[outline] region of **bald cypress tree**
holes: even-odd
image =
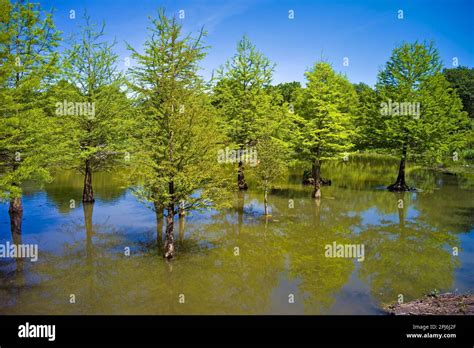
[[[55,127],[54,118],[47,116],[45,112],[46,105],[45,92],[57,69],[58,56],[55,50],[59,40],[59,35],[54,26],[51,13],[43,11],[39,4],[19,1],[13,3],[4,0],[0,2],[1,9],[0,26],[0,168],[0,198],[9,201],[9,211],[11,222],[12,233],[20,234],[23,211],[22,200],[22,183],[33,180],[42,181],[50,179],[48,167],[55,152],[58,131]]]
[[[299,126],[296,139],[296,149],[302,159],[312,164],[312,175],[314,188],[312,198],[321,198],[321,165],[324,160],[334,159],[342,157],[345,152],[350,150],[352,146],[351,140],[353,133],[353,119],[354,109],[357,104],[357,96],[351,83],[343,76],[335,72],[327,62],[319,62],[310,70],[306,72],[307,86],[298,96],[295,110],[297,114],[294,118],[295,123]]]
[[[462,111],[462,101],[441,72],[442,66],[438,51],[432,43],[405,43],[394,49],[390,58],[383,69],[379,72],[376,88],[382,100],[380,106],[382,131],[380,135],[387,148],[394,149],[400,158],[400,163],[396,181],[387,188],[392,191],[405,191],[410,190],[405,178],[406,161],[411,152],[420,156],[428,151],[439,155],[446,154],[459,137],[463,137],[468,121],[467,114]]]
[[[269,128],[275,128],[279,123],[279,117],[283,114],[279,111],[281,96],[276,90],[269,89],[275,66],[255,46],[245,34],[237,45],[237,52],[218,70],[213,91],[213,101],[223,122],[225,131],[233,145],[239,150],[243,150],[247,147],[254,145],[263,133],[271,133]],[[244,173],[244,163],[239,160],[238,165],[237,185],[239,189],[244,190],[248,188]]]
[[[205,47],[203,43],[203,30],[195,37],[182,35],[182,29],[175,17],[171,18],[166,16],[164,10],[160,10],[156,19],[152,17],[149,36],[144,45],[143,54],[129,46],[136,64],[130,71],[131,89],[135,91],[138,108],[137,118],[141,126],[136,135],[137,151],[134,155],[138,172],[142,178],[141,183],[133,190],[138,197],[152,203],[156,210],[165,208],[167,213],[166,218],[166,238],[164,248],[164,257],[169,259],[174,257],[176,252],[174,240],[174,217],[179,210],[205,209],[217,205],[225,192],[226,182],[220,174],[217,158],[219,144],[223,141],[214,110],[205,91],[204,83],[198,73],[198,64],[205,54]]]
[[[133,117],[130,102],[124,91],[125,81],[123,76],[118,69],[118,56],[114,51],[115,42],[109,43],[104,38],[105,24],[97,25],[91,21],[90,16],[86,13],[83,20],[79,34],[65,51],[62,63],[62,80],[55,89],[53,94],[56,101],[56,108],[55,112],[63,128],[64,136],[62,143],[63,151],[63,167],[71,168],[79,172],[84,176],[84,180],[82,202],[87,203],[94,203],[93,178],[93,173],[99,171],[106,171],[116,167],[126,158],[131,146],[131,133],[134,127]]]

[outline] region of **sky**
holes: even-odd
[[[78,30],[85,9],[94,21],[100,23],[105,20],[106,40],[117,40],[116,51],[119,55],[121,68],[125,69],[125,61],[130,54],[126,47],[126,42],[140,51],[146,39],[150,16],[156,17],[158,8],[163,7],[169,16],[184,14],[184,18],[180,19],[184,34],[197,33],[203,25],[208,34],[204,42],[210,47],[205,58],[200,64],[203,77],[209,80],[213,71],[234,55],[239,40],[245,33],[262,53],[276,64],[273,82],[305,81],[304,72],[322,59],[331,63],[335,70],[345,74],[352,83],[364,82],[374,86],[378,73],[390,56],[392,49],[403,42],[434,41],[445,66],[452,67],[457,64],[474,68],[474,0],[244,0],[176,0],[172,1],[154,0],[38,0],[44,9],[55,9],[54,17],[57,28],[67,37]],[[70,19],[71,10],[75,11],[76,19]]]

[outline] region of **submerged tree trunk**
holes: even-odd
[[[247,190],[248,188],[248,186],[245,180],[244,175],[244,169],[242,161],[239,161],[238,166],[238,186],[239,190]]]
[[[312,198],[320,199],[321,197],[321,189],[320,191],[321,183],[321,164],[320,160],[316,158],[312,166],[312,175],[314,183],[313,182],[314,187],[312,195]]]
[[[400,161],[400,162],[398,175],[395,183],[386,188],[390,191],[396,192],[400,192],[409,191],[410,190],[409,186],[406,184],[405,179],[405,170],[407,151],[407,146],[405,145],[403,146],[402,157]]]
[[[18,245],[22,243],[22,223],[23,209],[21,197],[15,197],[10,200],[9,211],[11,232],[12,240],[13,244]],[[24,260],[21,258],[16,258],[15,263],[16,261],[16,272],[20,274],[23,269],[23,264]]]
[[[21,239],[22,227],[22,223],[23,209],[21,197],[15,197],[10,200],[9,210],[10,222],[11,231],[12,237],[13,242],[19,238]]]
[[[92,175],[91,160],[87,158],[85,165],[85,172],[84,181],[83,196],[82,201],[85,203],[93,203],[94,201],[94,196],[92,182]]]
[[[165,238],[164,255],[165,258],[169,259],[173,258],[175,253],[174,240],[174,207],[170,204],[167,209],[167,215],[166,234]]]
[[[174,204],[172,201],[167,208],[167,220],[166,231],[164,251],[164,257],[168,259],[173,258],[175,253],[174,238]],[[174,183],[172,180],[169,184],[169,192],[172,198],[174,194]]]

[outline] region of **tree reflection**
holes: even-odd
[[[44,189],[47,195],[48,201],[54,203],[55,205],[61,213],[68,213],[75,206],[71,207],[71,200],[74,200],[74,205],[78,205],[82,201],[83,181],[83,177],[72,170],[54,174],[54,182],[44,185]],[[112,176],[108,173],[96,173],[94,177],[94,182],[96,198],[101,201],[108,202],[116,201],[125,194],[126,190],[122,185],[123,182],[120,175]]]
[[[454,269],[459,265],[459,261],[452,253],[452,247],[457,245],[458,239],[455,235],[439,230],[434,226],[414,220],[406,220],[406,206],[398,209],[398,222],[386,222],[377,226],[373,225],[366,228],[360,233],[359,240],[366,245],[366,260],[361,264],[360,277],[370,283],[372,296],[382,303],[389,303],[396,302],[400,293],[406,301],[421,297],[434,290],[449,290],[453,285]],[[401,197],[394,195],[397,201]]]
[[[301,186],[299,175],[293,176],[283,188],[271,192],[271,217],[263,218],[263,202],[260,192],[236,192],[233,208],[201,214],[192,212],[179,220],[176,234],[177,246],[180,250],[175,260],[166,263],[161,256],[163,237],[163,213],[158,208],[149,229],[131,233],[113,222],[93,221],[93,205],[83,205],[84,221],[76,225],[64,226],[64,234],[71,232],[73,238],[63,249],[42,254],[37,266],[27,267],[32,279],[38,279],[38,286],[25,287],[14,296],[12,290],[5,293],[16,302],[12,308],[2,304],[2,310],[7,313],[48,314],[243,314],[293,313],[322,314],[330,313],[340,294],[353,279],[357,278],[370,288],[370,299],[365,302],[393,303],[401,293],[405,301],[422,296],[434,290],[451,290],[454,285],[454,271],[459,265],[459,259],[452,255],[452,246],[460,247],[458,233],[472,230],[471,204],[467,190],[459,188],[456,177],[419,174],[414,168],[410,181],[418,187],[429,187],[435,180],[440,189],[395,194],[376,187],[391,180],[394,163],[388,162],[378,167],[366,161],[328,164],[325,175],[333,180],[333,185],[325,188],[325,196],[319,201],[308,199],[311,189]],[[325,246],[334,242],[341,244],[365,244],[365,260],[360,262],[347,258],[329,258],[325,256]],[[288,303],[289,293],[295,294],[295,307]],[[69,294],[76,294],[76,304],[69,304]],[[65,200],[64,192],[57,195],[59,201]],[[12,288],[2,278],[2,287]],[[179,295],[184,295],[185,303],[179,303]],[[126,247],[130,248],[130,256],[123,254]],[[122,210],[132,216],[138,212]],[[353,308],[347,308],[347,313],[352,315]]]

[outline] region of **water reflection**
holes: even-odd
[[[56,175],[53,182],[45,185],[43,190],[46,192],[48,202],[52,203],[61,213],[69,213],[74,205],[79,205],[82,199],[83,187],[83,178],[72,171],[66,171]],[[94,176],[94,186],[96,198],[103,202],[116,202],[125,195],[126,189],[123,185],[123,180],[122,175],[112,175],[109,173],[96,173]],[[72,199],[75,204],[70,204]]]
[[[394,303],[402,294],[404,302],[421,297],[431,291],[447,291],[453,288],[454,278],[454,269],[460,265],[459,258],[453,255],[452,248],[459,245],[459,239],[455,234],[439,230],[434,226],[421,221],[406,220],[406,208],[401,206],[398,210],[398,222],[387,221],[377,225],[369,225],[359,235],[360,241],[369,246],[367,250],[366,261],[361,264],[360,277],[370,283],[371,294],[382,303]],[[407,194],[395,194],[394,200],[404,199]]]
[[[472,190],[458,183],[464,179],[414,169],[407,177],[424,190],[416,193],[395,194],[377,188],[391,181],[396,163],[382,161],[377,164],[362,161],[327,165],[324,176],[332,179],[333,185],[325,188],[322,201],[309,199],[311,189],[301,186],[299,172],[292,173],[282,188],[271,192],[271,217],[263,217],[262,192],[251,191],[236,193],[233,209],[203,213],[194,212],[176,220],[177,258],[169,263],[162,258],[164,218],[162,209],[146,207],[111,179],[96,185],[98,199],[95,204],[83,205],[80,210],[68,208],[71,197],[80,197],[80,186],[67,174],[45,189],[46,199],[37,190],[25,197],[25,217],[34,209],[40,209],[34,224],[26,217],[23,238],[29,241],[35,237],[40,245],[40,260],[37,264],[13,265],[11,260],[0,260],[0,313],[53,314],[286,314],[377,313],[377,305],[395,301],[401,293],[406,301],[435,290],[474,289],[472,270],[462,266],[470,261],[453,255],[453,247],[469,248],[463,235],[472,235]],[[349,258],[325,258],[325,245],[335,242],[343,244],[365,244],[365,258],[362,263]],[[45,247],[54,236],[62,236],[62,242],[51,247]],[[2,228],[1,242],[19,237],[5,235]],[[51,204],[60,211],[60,215],[53,215]],[[75,295],[76,303],[70,303],[71,294]],[[3,220],[6,210],[0,210]],[[250,172],[247,179],[252,187]]]

